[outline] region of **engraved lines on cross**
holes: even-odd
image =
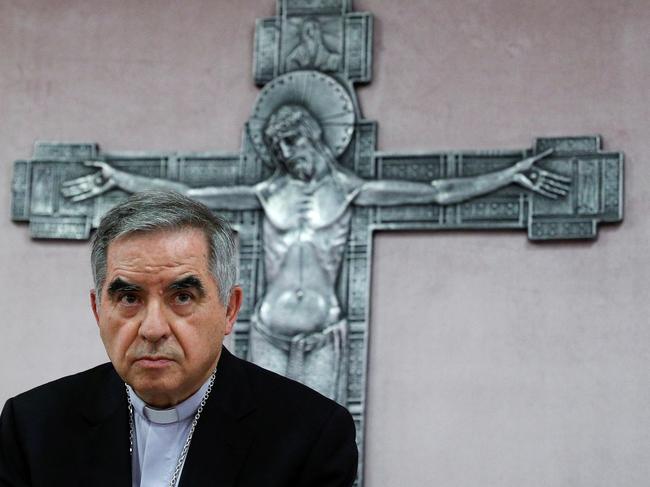
[[[528,205],[532,194],[512,186],[507,186],[488,195],[455,205],[455,220],[444,222],[450,225],[465,226],[478,228],[485,226],[492,228],[520,228],[525,227],[528,213]],[[448,162],[453,158],[454,164],[447,164],[447,177],[464,177],[475,176],[503,169],[511,165],[513,160],[519,160],[531,155],[526,150],[502,153],[491,152],[487,153],[458,153],[448,155]]]
[[[228,211],[220,210],[219,215],[227,219],[237,233],[239,241],[239,274],[237,282],[244,287],[244,300],[233,335],[233,342],[237,356],[246,357],[248,353],[248,335],[250,328],[250,319],[255,307],[255,304],[264,291],[264,279],[262,267],[262,256],[263,252],[261,234],[262,217],[260,212],[256,210],[250,210]]]
[[[619,217],[620,210],[622,207],[622,195],[619,191],[621,184],[620,179],[621,175],[619,169],[619,160],[608,159],[604,165],[604,210],[607,216],[611,215],[611,220],[616,221]]]
[[[278,11],[280,15],[324,13],[343,15],[351,9],[351,0],[278,0]]]
[[[619,167],[621,162],[621,155],[617,153],[599,153],[568,155],[559,154],[553,161],[549,162],[549,169],[556,170],[563,168],[568,168],[574,183],[574,190],[570,192],[564,200],[550,203],[542,198],[531,196],[532,205],[534,214],[547,216],[560,215],[574,215],[599,218],[605,221],[618,221],[620,217],[621,202],[620,197]]]
[[[528,223],[529,206],[533,200],[561,214],[571,213],[563,201],[547,200],[543,197],[535,199],[530,192],[512,185],[468,201],[446,206],[433,205],[409,205],[378,208],[378,228],[398,229],[439,228],[522,228]],[[378,179],[391,179],[427,182],[434,179],[476,176],[501,170],[530,155],[530,150],[505,152],[493,152],[426,154],[402,154],[376,153],[376,160]],[[550,169],[556,169],[561,175],[570,167],[566,160],[553,161]]]
[[[618,187],[619,188],[618,154],[602,154],[591,156],[586,156],[578,158],[572,158],[574,169],[579,190],[577,193],[576,212],[582,215],[596,215],[602,212],[609,218],[616,219],[617,210],[620,206]]]
[[[376,174],[375,152],[377,133],[377,122],[366,120],[360,120],[356,125],[354,140],[356,144],[347,151],[351,154],[351,160],[344,165],[355,172],[359,176],[366,179],[374,179]]]

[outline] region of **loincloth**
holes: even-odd
[[[285,351],[288,355],[287,369],[285,375],[290,378],[305,383],[305,360],[309,353],[320,349],[328,345],[332,345],[332,361],[334,365],[333,378],[337,383],[341,384],[343,372],[344,358],[347,348],[348,323],[344,318],[320,331],[309,333],[299,333],[295,335],[287,335],[273,331],[261,321],[256,312],[251,318],[251,325],[265,340],[278,349]]]

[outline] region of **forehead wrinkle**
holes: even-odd
[[[107,252],[108,258],[117,254],[124,258],[147,259],[167,258],[172,259],[176,256],[181,255],[185,258],[206,258],[209,247],[209,242],[201,230],[192,228],[173,230],[161,230],[152,232],[129,234],[118,238],[109,245]],[[196,248],[196,242],[195,237],[204,244],[202,249]],[[150,250],[145,252],[145,248]]]
[[[202,254],[189,254],[179,258],[172,256],[159,255],[161,253],[154,253],[150,255],[137,252],[136,255],[130,255],[127,251],[125,256],[124,253],[118,253],[118,255],[110,254],[107,263],[109,268],[112,267],[140,268],[144,270],[174,268],[185,266],[192,266],[198,269],[202,267],[204,261],[208,257]]]
[[[163,281],[168,282],[183,275],[194,274],[202,276],[204,283],[212,274],[209,265],[208,251],[209,247],[208,242],[201,231],[193,229],[178,231],[163,231],[150,234],[142,234],[128,235],[111,243],[107,253],[107,280],[111,280],[120,275],[127,276],[131,280],[142,280],[151,285],[158,285]],[[158,279],[151,278],[162,273]]]

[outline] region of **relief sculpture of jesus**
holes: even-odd
[[[264,118],[257,117],[255,126],[259,126],[257,145],[275,165],[275,172],[271,177],[254,185],[242,186],[194,188],[176,181],[150,178],[121,171],[102,161],[88,161],[87,165],[99,168],[99,172],[63,183],[62,194],[77,202],[116,188],[129,192],[158,188],[174,190],[201,201],[213,209],[246,210],[257,209],[263,212],[263,248],[266,289],[253,314],[249,342],[249,359],[259,365],[302,382],[339,402],[344,401],[345,387],[344,370],[348,324],[335,290],[350,227],[353,206],[389,206],[415,204],[453,204],[486,194],[514,183],[548,198],[557,199],[567,195],[569,179],[537,167],[535,163],[549,155],[549,151],[522,160],[505,169],[477,176],[435,180],[429,183],[394,180],[365,180],[340,165],[336,160],[346,142],[335,144],[329,134],[331,119],[310,101],[309,90],[298,97],[302,102],[279,102]],[[292,73],[293,79],[315,77],[311,71]],[[348,123],[347,142],[353,132]],[[332,80],[318,72],[320,79]]]

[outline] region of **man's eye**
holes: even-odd
[[[135,305],[138,301],[138,297],[136,295],[130,294],[125,294],[121,296],[119,301],[121,305],[131,306]]]
[[[187,304],[191,302],[193,300],[193,296],[189,293],[179,293],[175,295],[174,300],[176,304]]]

